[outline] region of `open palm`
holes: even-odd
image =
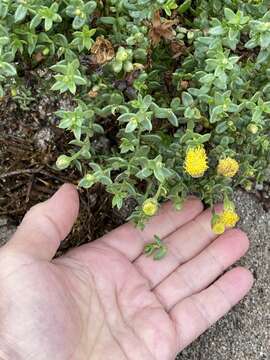
[[[0,251],[1,270],[0,275],[1,294],[0,301],[0,359],[79,360],[113,359],[156,360],[174,359],[175,355],[196,338],[223,315],[247,293],[253,282],[251,274],[243,268],[236,268],[222,275],[224,271],[248,250],[248,239],[240,230],[232,230],[217,238],[211,231],[209,210],[204,211],[199,199],[191,198],[186,202],[182,211],[175,212],[169,203],[164,205],[157,216],[151,220],[143,232],[136,229],[130,224],[126,224],[94,242],[69,251],[65,256],[52,261],[60,242],[69,232],[78,214],[78,194],[71,185],[65,185],[48,201],[33,208],[26,216],[14,237]],[[162,261],[153,261],[142,254],[145,243],[152,241],[154,234],[159,235],[168,246],[168,255]]]

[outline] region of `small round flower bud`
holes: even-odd
[[[130,61],[126,61],[128,62],[125,62],[124,67],[125,72],[128,72],[126,73],[133,71],[133,65]]]
[[[128,52],[122,47],[121,46],[118,50],[116,57],[116,60],[119,62],[123,62],[127,60],[128,58]]]
[[[153,216],[157,213],[158,209],[158,204],[156,200],[152,198],[148,198],[143,204],[142,208],[145,215],[149,216]]]
[[[42,52],[43,55],[46,56],[50,53],[50,49],[48,48],[44,48]]]
[[[12,88],[11,91],[11,96],[14,97],[17,95],[17,91],[16,88]]]
[[[219,235],[223,234],[225,231],[225,224],[220,221],[217,221],[216,223],[212,225],[212,229],[214,233],[214,234]]]
[[[249,124],[247,128],[250,133],[255,134],[257,133],[259,129],[257,125],[253,124]]]
[[[248,192],[250,192],[251,191],[253,187],[253,183],[250,181],[246,181],[244,185],[245,190]]]
[[[77,16],[81,16],[82,13],[80,9],[78,7],[75,12],[76,17]]]
[[[113,71],[116,73],[120,73],[122,69],[123,65],[122,62],[116,61],[114,61],[112,65]]]
[[[57,160],[56,165],[59,168],[57,169],[63,170],[69,167],[70,164],[72,160],[71,158],[65,155],[60,155],[62,156],[59,156]]]

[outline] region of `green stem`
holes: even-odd
[[[160,183],[158,188],[157,192],[154,197],[154,198],[157,202],[160,195],[163,185],[163,183]]]

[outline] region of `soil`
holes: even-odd
[[[19,103],[10,96],[5,97],[0,104],[0,219],[7,226],[17,226],[28,209],[35,204],[49,198],[64,182],[70,182],[76,185],[82,176],[76,169],[59,172],[54,165],[59,154],[67,153],[67,146],[72,137],[57,127],[57,120],[54,115],[55,110],[61,108],[71,109],[74,105],[71,97],[65,96],[60,99],[36,94],[35,100],[30,103],[28,109],[22,109]],[[77,246],[95,239],[123,223],[132,211],[135,204],[129,199],[120,211],[111,208],[111,196],[105,192],[102,186],[97,185],[91,190],[80,191],[81,208],[79,217],[70,236],[62,243],[59,254],[71,247]],[[107,151],[108,140],[104,136],[94,140],[94,146],[101,150]]]

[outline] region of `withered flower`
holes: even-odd
[[[102,65],[108,62],[114,58],[115,54],[114,48],[109,40],[104,38],[103,36],[99,36],[96,40],[91,49],[91,53],[95,56],[95,61],[98,65]]]
[[[173,54],[173,58],[176,59],[178,58],[182,55],[186,53],[186,47],[183,41],[181,41],[173,40],[171,43],[171,50]]]
[[[172,26],[176,24],[177,24],[178,20],[165,20],[161,21],[160,13],[158,10],[157,13],[156,11],[152,20],[151,27],[149,32],[149,36],[151,40],[153,45],[155,46],[160,42],[162,38],[166,40],[172,40],[174,36],[174,32]]]
[[[98,92],[93,90],[91,90],[88,92],[88,96],[91,98],[96,98],[98,96]]]
[[[189,81],[185,80],[182,80],[180,83],[180,85],[181,89],[186,90],[189,88]]]

